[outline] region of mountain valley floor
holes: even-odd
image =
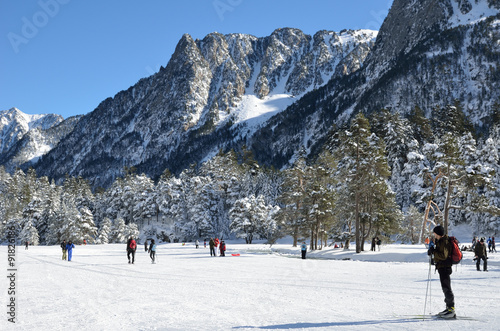
[[[345,330],[420,330],[424,329],[485,330],[499,329],[500,254],[489,254],[488,266],[489,272],[476,271],[472,252],[465,252],[462,264],[453,267],[452,286],[455,295],[457,316],[474,320],[429,320],[411,319],[411,315],[424,314],[436,313],[444,309],[444,296],[439,285],[439,277],[432,266],[427,304],[425,303],[429,271],[429,264],[424,245],[383,245],[380,251],[355,254],[353,249],[347,251],[328,247],[318,251],[308,252],[306,260],[300,259],[300,251],[289,243],[270,246],[262,243],[248,245],[228,240],[226,257],[211,257],[208,248],[203,248],[203,241],[198,249],[191,243],[160,244],[157,251],[158,263],[152,264],[142,245],[138,246],[135,264],[128,264],[124,244],[75,246],[72,262],[63,261],[59,246],[31,246],[26,251],[24,246],[16,247],[17,268],[15,281],[16,323],[8,322],[8,305],[10,301],[7,245],[0,248],[5,272],[0,281],[0,303],[4,311],[0,323],[0,330],[60,330],[77,329],[108,330]]]

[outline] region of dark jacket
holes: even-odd
[[[452,262],[450,252],[451,254],[451,244],[447,235],[445,235],[440,239],[436,241],[434,251],[433,250],[434,258],[434,262],[437,269],[448,267],[452,267]]]
[[[480,258],[484,256],[486,257],[487,256],[486,245],[483,243],[485,242],[478,242],[475,247],[474,251],[476,256]]]
[[[210,248],[214,248],[215,244],[214,240],[212,238],[209,242],[209,244]]]

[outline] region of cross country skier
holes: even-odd
[[[454,303],[454,295],[451,286],[451,282],[450,275],[452,274],[451,243],[447,235],[445,235],[445,230],[440,224],[433,229],[435,237],[435,246],[430,247],[428,251],[428,255],[434,254],[434,262],[439,274],[441,286],[445,297],[446,309],[438,314],[439,317],[446,318],[456,318]]]
[[[151,243],[149,249],[150,257],[152,261],[152,263],[155,263],[156,247],[155,240],[153,239],[151,239]]]
[[[302,259],[306,259],[307,246],[305,242],[303,242],[301,246],[301,251]]]
[[[148,252],[148,242],[146,238],[145,241],[144,246],[145,252]]]
[[[480,271],[480,261],[483,260],[483,271],[487,271],[487,254],[486,247],[484,243],[484,238],[481,238],[479,242],[480,243],[477,243],[474,250],[475,254],[476,265],[477,271]]]
[[[66,260],[67,258],[67,250],[66,246],[67,246],[66,240],[63,240],[63,241],[60,246],[62,249],[62,260]]]
[[[75,246],[72,242],[73,241],[69,241],[67,245],[66,246],[67,253],[68,257],[68,261],[71,261],[72,257],[72,249],[76,247]]]
[[[132,238],[134,237],[130,237],[127,244],[127,253],[128,261],[129,265],[130,263],[134,264],[135,260],[135,254],[137,247],[136,241]],[[131,262],[130,255],[132,255],[132,260]]]
[[[216,256],[215,246],[215,242],[212,237],[209,242],[210,251],[210,255],[212,256]]]

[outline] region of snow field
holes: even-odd
[[[134,265],[128,265],[124,244],[78,246],[74,249],[72,262],[62,261],[59,246],[37,246],[25,251],[23,247],[17,247],[18,272],[17,287],[17,324],[8,323],[6,314],[8,279],[2,276],[0,302],[5,311],[0,322],[0,330],[64,330],[72,328],[98,330],[282,330],[418,330],[429,328],[463,330],[500,330],[500,318],[496,317],[500,302],[496,296],[500,289],[500,259],[494,254],[490,255],[488,273],[475,271],[471,252],[466,252],[463,263],[453,270],[452,281],[458,316],[475,317],[474,321],[464,320],[444,321],[408,319],[405,315],[423,314],[429,267],[425,248],[421,245],[383,245],[381,251],[356,254],[352,251],[328,248],[308,253],[308,260],[299,259],[299,249],[289,245],[239,244],[229,241],[226,257],[210,257],[208,248],[195,249],[192,244],[163,244],[158,246],[158,263],[153,265],[143,247],[139,244]],[[445,308],[437,274],[432,267],[431,293],[426,312],[436,313]],[[1,254],[7,273],[7,249],[3,245]],[[242,256],[230,256],[237,252]]]

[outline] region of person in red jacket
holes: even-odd
[[[135,260],[135,254],[137,246],[136,241],[132,238],[134,237],[130,237],[127,244],[127,251],[128,263],[130,264],[134,264]],[[130,256],[132,255],[132,261],[130,257]]]
[[[220,256],[225,256],[226,245],[223,239],[220,244]]]

